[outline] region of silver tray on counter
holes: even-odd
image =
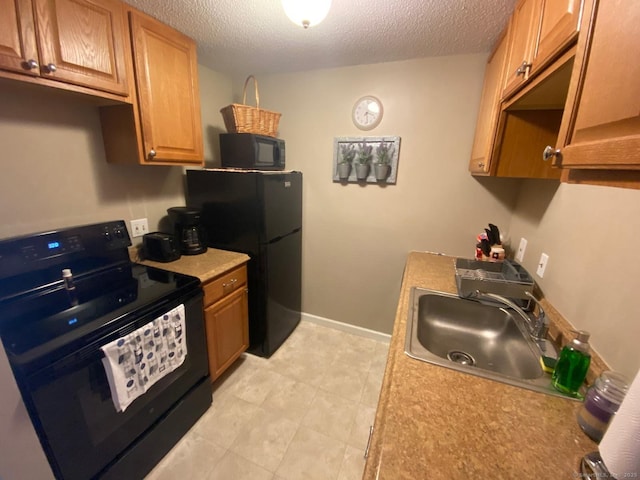
[[[459,297],[470,297],[478,290],[482,292],[498,294],[514,300],[519,300],[518,304],[524,307],[528,307],[529,299],[525,292],[533,292],[534,281],[530,274],[518,262],[506,259],[500,262],[490,262],[459,258],[455,260],[455,276]]]

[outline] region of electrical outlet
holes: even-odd
[[[147,218],[143,218],[141,219],[131,220],[131,237],[139,237],[149,233],[148,222]]]
[[[543,253],[542,252],[540,259],[538,263],[537,274],[540,278],[543,278],[546,267],[549,260],[549,256],[547,254]]]
[[[516,254],[514,259],[522,264],[528,241],[523,237],[522,237]]]

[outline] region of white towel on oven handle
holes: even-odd
[[[101,347],[105,356],[102,360],[109,385],[113,402],[117,411],[122,412],[137,398],[146,392],[154,384],[159,380],[182,365],[187,355],[185,312],[184,303],[123,337],[117,339]]]

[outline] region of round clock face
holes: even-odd
[[[356,101],[352,113],[352,118],[355,126],[362,130],[370,130],[376,127],[381,122],[383,114],[383,110],[382,103],[376,98],[372,96],[365,96]]]

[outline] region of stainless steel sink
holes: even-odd
[[[413,287],[411,293],[411,302],[408,319],[405,352],[412,358],[471,374],[540,392],[569,398],[551,387],[550,375],[542,370],[539,360],[543,349],[554,348],[549,341],[541,344],[534,341],[529,334],[522,318],[513,309],[485,304],[469,299],[462,299],[456,295]]]

